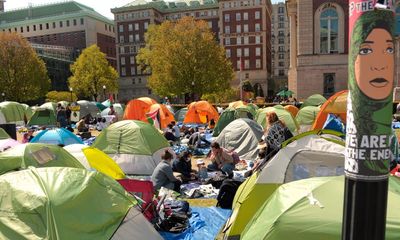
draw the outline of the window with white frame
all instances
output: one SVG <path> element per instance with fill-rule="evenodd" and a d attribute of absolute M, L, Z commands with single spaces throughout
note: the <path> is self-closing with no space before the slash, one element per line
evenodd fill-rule
<path fill-rule="evenodd" d="M 260 11 L 256 11 L 255 14 L 255 19 L 260 19 Z"/>
<path fill-rule="evenodd" d="M 242 55 L 242 49 L 240 48 L 238 48 L 236 49 L 237 53 L 236 52 L 237 57 L 241 57 Z"/>
<path fill-rule="evenodd" d="M 131 75 L 136 75 L 136 71 L 135 67 L 132 66 L 130 69 L 131 73 Z"/>
<path fill-rule="evenodd" d="M 241 25 L 236 25 L 236 33 L 241 33 Z"/>
<path fill-rule="evenodd" d="M 244 24 L 243 27 L 243 32 L 245 32 L 245 33 L 249 31 L 248 26 L 248 24 Z"/>
<path fill-rule="evenodd" d="M 131 31 L 133 31 L 133 25 L 131 24 L 128 25 L 128 30 Z"/>
<path fill-rule="evenodd" d="M 135 23 L 134 27 L 135 25 L 135 30 L 138 31 L 139 29 L 139 23 Z"/>
<path fill-rule="evenodd" d="M 125 65 L 125 57 L 121 57 L 120 60 L 121 65 Z"/>
<path fill-rule="evenodd" d="M 231 50 L 230 49 L 226 49 L 226 57 L 229 58 L 231 57 Z"/>
<path fill-rule="evenodd" d="M 245 12 L 243 14 L 243 20 L 248 20 L 248 14 L 249 13 Z"/>
<path fill-rule="evenodd" d="M 244 56 L 247 57 L 249 56 L 249 48 L 244 48 Z"/>
<path fill-rule="evenodd" d="M 241 37 L 237 37 L 237 45 L 241 45 L 242 44 Z"/>
<path fill-rule="evenodd" d="M 126 76 L 126 68 L 125 67 L 121 67 L 121 76 Z"/>
<path fill-rule="evenodd" d="M 138 42 L 140 41 L 140 37 L 139 34 L 135 34 L 135 41 Z"/>
<path fill-rule="evenodd" d="M 249 44 L 249 37 L 248 36 L 244 36 L 243 39 L 243 44 L 245 44 L 245 45 Z"/>
<path fill-rule="evenodd" d="M 225 26 L 225 32 L 226 34 L 230 34 L 230 26 Z"/>
<path fill-rule="evenodd" d="M 130 34 L 129 37 L 129 42 L 133 42 L 133 34 Z"/>
<path fill-rule="evenodd" d="M 125 48 L 123 47 L 118 48 L 120 49 L 120 53 L 123 54 L 125 53 Z"/>
<path fill-rule="evenodd" d="M 260 47 L 256 47 L 255 50 L 255 55 L 257 56 L 261 56 L 261 48 Z"/>
<path fill-rule="evenodd" d="M 230 45 L 231 43 L 230 38 L 225 38 L 225 45 Z"/>
<path fill-rule="evenodd" d="M 119 24 L 119 32 L 123 32 L 124 31 L 122 23 L 120 26 Z"/>
<path fill-rule="evenodd" d="M 260 24 L 258 23 L 256 23 L 255 26 L 255 31 L 258 32 L 262 29 L 260 29 Z"/>
<path fill-rule="evenodd" d="M 244 69 L 249 69 L 250 67 L 250 62 L 247 58 L 244 62 Z"/>
<path fill-rule="evenodd" d="M 144 22 L 144 29 L 147 30 L 149 25 L 149 23 L 148 22 Z"/>
<path fill-rule="evenodd" d="M 241 13 L 236 13 L 236 21 L 240 21 L 241 19 Z"/>
<path fill-rule="evenodd" d="M 320 16 L 320 53 L 333 53 L 338 52 L 338 47 L 339 37 L 338 39 L 339 23 L 338 14 L 335 8 L 328 8 L 324 10 L 323 10 Z"/>
<path fill-rule="evenodd" d="M 135 56 L 130 56 L 130 64 L 135 64 Z"/>
<path fill-rule="evenodd" d="M 120 43 L 124 43 L 124 36 L 122 35 L 119 36 L 119 41 Z"/>
<path fill-rule="evenodd" d="M 261 68 L 261 59 L 256 59 L 256 63 L 255 61 L 256 65 L 256 68 Z"/>
<path fill-rule="evenodd" d="M 255 36 L 255 42 L 256 44 L 260 44 L 261 42 L 261 36 Z"/>
<path fill-rule="evenodd" d="M 225 22 L 230 22 L 230 14 L 225 14 L 224 16 Z"/>

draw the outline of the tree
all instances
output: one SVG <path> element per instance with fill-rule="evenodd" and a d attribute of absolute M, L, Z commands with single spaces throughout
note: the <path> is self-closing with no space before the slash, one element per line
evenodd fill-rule
<path fill-rule="evenodd" d="M 50 86 L 50 82 L 44 62 L 39 58 L 34 50 L 24 38 L 15 33 L 0 32 L 0 92 L 4 94 L 8 100 L 23 102 L 37 99 L 44 96 L 47 92 Z"/>
<path fill-rule="evenodd" d="M 97 45 L 92 45 L 85 49 L 84 49 L 74 64 L 71 65 L 71 69 L 72 75 L 69 79 L 69 87 L 73 88 L 75 93 L 79 95 L 89 96 L 93 96 L 97 102 L 97 96 L 103 92 L 103 86 L 107 86 L 106 87 L 107 92 L 116 92 L 118 89 L 118 74 L 114 68 L 110 66 L 106 58 L 104 53 L 102 53 Z"/>
<path fill-rule="evenodd" d="M 221 92 L 230 87 L 230 82 L 233 77 L 233 70 L 231 66 L 231 62 L 225 57 L 225 51 L 223 47 L 218 44 L 205 21 L 197 21 L 190 17 L 185 17 L 174 23 L 167 20 L 160 25 L 150 25 L 146 35 L 146 44 L 145 48 L 141 48 L 137 57 L 138 63 L 146 70 L 151 70 L 151 75 L 148 80 L 148 86 L 157 94 L 162 96 L 181 95 L 188 93 L 196 93 L 199 95 L 216 93 Z"/>
<path fill-rule="evenodd" d="M 78 99 L 75 93 L 70 92 L 66 91 L 51 91 L 46 94 L 46 101 L 51 102 L 55 102 L 64 101 L 71 102 L 71 99 L 74 103 Z"/>
<path fill-rule="evenodd" d="M 201 99 L 204 100 L 205 100 L 211 103 L 228 103 L 237 100 L 238 96 L 238 90 L 239 89 L 230 87 L 226 89 L 225 90 L 218 93 L 206 94 L 202 95 Z"/>

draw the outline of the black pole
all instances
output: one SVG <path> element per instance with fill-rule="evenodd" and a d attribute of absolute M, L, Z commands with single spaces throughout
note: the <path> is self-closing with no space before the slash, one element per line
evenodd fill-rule
<path fill-rule="evenodd" d="M 385 240 L 389 166 L 393 154 L 390 149 L 392 108 L 392 100 L 394 76 L 394 40 L 393 36 L 394 24 L 394 13 L 392 9 L 392 4 L 387 1 L 376 1 L 372 4 L 367 0 L 349 0 L 349 76 L 348 80 L 349 86 L 349 94 L 347 108 L 345 178 L 342 236 L 343 240 Z"/>

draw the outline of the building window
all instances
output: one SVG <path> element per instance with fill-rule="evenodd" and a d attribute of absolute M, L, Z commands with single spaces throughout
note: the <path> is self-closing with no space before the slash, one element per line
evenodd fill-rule
<path fill-rule="evenodd" d="M 280 69 L 278 73 L 279 76 L 285 76 L 285 71 L 282 69 Z"/>
<path fill-rule="evenodd" d="M 136 71 L 135 67 L 131 67 L 131 69 L 130 67 L 131 75 L 136 75 Z M 134 85 L 134 80 L 133 83 Z"/>
<path fill-rule="evenodd" d="M 138 83 L 141 84 L 142 83 L 142 79 L 140 78 L 138 78 Z"/>
<path fill-rule="evenodd" d="M 279 54 L 278 57 L 278 59 L 284 59 L 284 54 Z"/>
<path fill-rule="evenodd" d="M 225 38 L 225 45 L 230 45 L 230 43 L 231 45 L 230 38 Z"/>
<path fill-rule="evenodd" d="M 134 25 L 130 24 L 128 26 L 128 31 L 133 31 L 133 26 Z"/>
<path fill-rule="evenodd" d="M 244 56 L 247 57 L 249 56 L 249 48 L 244 48 Z"/>
<path fill-rule="evenodd" d="M 261 36 L 255 36 L 255 42 L 256 44 L 260 44 L 261 42 Z"/>
<path fill-rule="evenodd" d="M 278 31 L 278 36 L 283 37 L 284 37 L 284 31 Z"/>
<path fill-rule="evenodd" d="M 260 11 L 256 11 L 255 14 L 255 19 L 260 19 Z"/>
<path fill-rule="evenodd" d="M 255 31 L 258 32 L 260 31 L 260 25 L 261 24 L 257 23 L 255 25 Z"/>
<path fill-rule="evenodd" d="M 124 36 L 122 35 L 119 36 L 119 41 L 120 43 L 124 43 Z"/>
<path fill-rule="evenodd" d="M 225 22 L 230 22 L 230 14 L 225 14 L 224 16 Z"/>
<path fill-rule="evenodd" d="M 248 28 L 248 24 L 244 24 L 243 27 L 243 32 L 245 32 L 245 33 L 249 31 Z"/>
<path fill-rule="evenodd" d="M 256 50 L 255 53 L 256 56 L 261 56 L 261 49 L 262 48 L 258 47 L 254 50 Z"/>
<path fill-rule="evenodd" d="M 119 32 L 123 32 L 124 28 L 123 30 L 123 25 L 119 25 Z"/>
<path fill-rule="evenodd" d="M 80 24 L 83 25 L 84 25 L 84 19 L 82 17 L 80 20 Z"/>
<path fill-rule="evenodd" d="M 33 31 L 36 31 L 36 25 L 33 25 Z"/>
<path fill-rule="evenodd" d="M 284 48 L 285 50 L 284 46 L 279 46 L 278 48 L 278 52 L 284 52 L 285 51 Z"/>
<path fill-rule="evenodd" d="M 73 25 L 76 26 L 77 24 L 77 20 L 75 19 L 73 19 Z M 106 28 L 106 30 L 107 30 L 107 29 Z"/>
<path fill-rule="evenodd" d="M 46 29 L 49 29 L 49 23 L 46 23 Z"/>
<path fill-rule="evenodd" d="M 66 22 L 66 26 L 69 27 L 70 25 L 70 21 L 68 19 Z"/>
<path fill-rule="evenodd" d="M 239 70 L 242 70 L 241 65 L 241 60 L 238 60 L 237 62 L 237 66 L 235 67 Z"/>
<path fill-rule="evenodd" d="M 257 69 L 261 68 L 261 59 L 256 59 L 256 68 L 259 68 Z"/>
<path fill-rule="evenodd" d="M 41 24 L 39 24 L 39 30 L 43 30 L 43 25 Z"/>
<path fill-rule="evenodd" d="M 139 23 L 135 23 L 134 27 L 135 25 L 135 30 L 138 31 L 139 29 Z"/>
<path fill-rule="evenodd" d="M 236 21 L 240 21 L 241 19 L 241 13 L 236 13 Z"/>
<path fill-rule="evenodd" d="M 133 35 L 131 33 L 129 36 L 129 42 L 133 42 Z"/>
<path fill-rule="evenodd" d="M 248 36 L 244 36 L 243 39 L 244 41 L 242 42 L 246 45 L 249 44 L 249 37 Z"/>
<path fill-rule="evenodd" d="M 130 53 L 136 53 L 137 51 L 137 47 L 135 46 L 130 46 L 130 51 L 129 49 Z"/>
<path fill-rule="evenodd" d="M 329 97 L 333 95 L 335 92 L 335 86 L 334 88 L 335 82 L 335 73 L 324 73 L 323 78 L 324 76 L 324 85 L 323 90 L 324 88 L 324 94 L 322 94 L 326 97 Z"/>
<path fill-rule="evenodd" d="M 284 14 L 284 7 L 278 7 L 278 13 L 282 14 L 283 12 Z"/>
<path fill-rule="evenodd" d="M 241 25 L 236 25 L 236 33 L 241 33 Z"/>
<path fill-rule="evenodd" d="M 230 49 L 226 49 L 226 57 L 229 58 L 231 57 L 231 50 Z"/>
<path fill-rule="evenodd" d="M 149 25 L 149 23 L 148 22 L 144 22 L 144 29 L 147 30 Z"/>
<path fill-rule="evenodd" d="M 59 23 L 59 27 L 62 28 L 63 26 L 63 22 L 61 20 Z"/>
<path fill-rule="evenodd" d="M 134 86 L 135 82 L 135 78 L 132 79 L 132 83 Z M 133 75 L 132 68 L 131 69 L 131 75 Z"/>
<path fill-rule="evenodd" d="M 245 12 L 243 14 L 243 20 L 248 20 L 248 14 L 249 13 Z"/>
<path fill-rule="evenodd" d="M 279 23 L 280 22 L 284 22 L 284 16 L 283 15 L 279 15 L 278 18 Z"/>
<path fill-rule="evenodd" d="M 249 69 L 250 68 L 250 64 L 248 59 L 247 58 L 244 62 L 244 69 Z"/>
<path fill-rule="evenodd" d="M 284 38 L 279 38 L 278 40 L 278 44 L 284 44 Z"/>
<path fill-rule="evenodd" d="M 125 67 L 121 67 L 121 76 L 126 76 L 126 71 Z"/>
<path fill-rule="evenodd" d="M 278 23 L 278 28 L 284 28 L 284 23 L 282 22 L 283 23 Z"/>
<path fill-rule="evenodd" d="M 26 28 L 28 33 L 30 30 L 28 25 Z"/>
<path fill-rule="evenodd" d="M 225 26 L 225 33 L 228 34 L 230 33 L 230 26 Z"/>
<path fill-rule="evenodd" d="M 241 45 L 242 44 L 241 39 L 241 37 L 237 37 L 237 45 Z"/>
<path fill-rule="evenodd" d="M 279 62 L 278 65 L 280 67 L 284 67 L 284 62 Z"/>
<path fill-rule="evenodd" d="M 120 47 L 120 53 L 123 54 L 125 53 L 125 48 L 124 47 Z"/>
<path fill-rule="evenodd" d="M 135 64 L 135 56 L 130 56 L 130 64 Z"/>
<path fill-rule="evenodd" d="M 140 41 L 140 37 L 139 34 L 135 34 L 135 41 L 138 42 Z"/>
<path fill-rule="evenodd" d="M 333 8 L 328 8 L 324 10 L 323 11 L 320 16 L 320 53 L 334 53 L 338 52 L 338 32 L 339 28 L 338 27 L 338 15 L 337 11 Z"/>
<path fill-rule="evenodd" d="M 121 65 L 125 65 L 125 57 L 121 57 L 120 59 Z"/>
<path fill-rule="evenodd" d="M 241 57 L 242 55 L 242 49 L 241 48 L 237 48 L 236 52 L 237 50 L 237 57 Z"/>

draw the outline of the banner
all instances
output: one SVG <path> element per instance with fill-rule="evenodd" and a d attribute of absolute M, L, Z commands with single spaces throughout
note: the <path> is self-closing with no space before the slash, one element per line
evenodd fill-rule
<path fill-rule="evenodd" d="M 347 109 L 345 176 L 357 180 L 371 181 L 384 180 L 388 178 L 389 164 L 393 156 L 390 146 L 392 136 L 391 131 L 392 109 L 392 100 L 394 77 L 395 58 L 394 49 L 394 20 L 393 1 L 349 0 L 349 7 L 349 74 L 348 78 L 349 90 Z"/>

